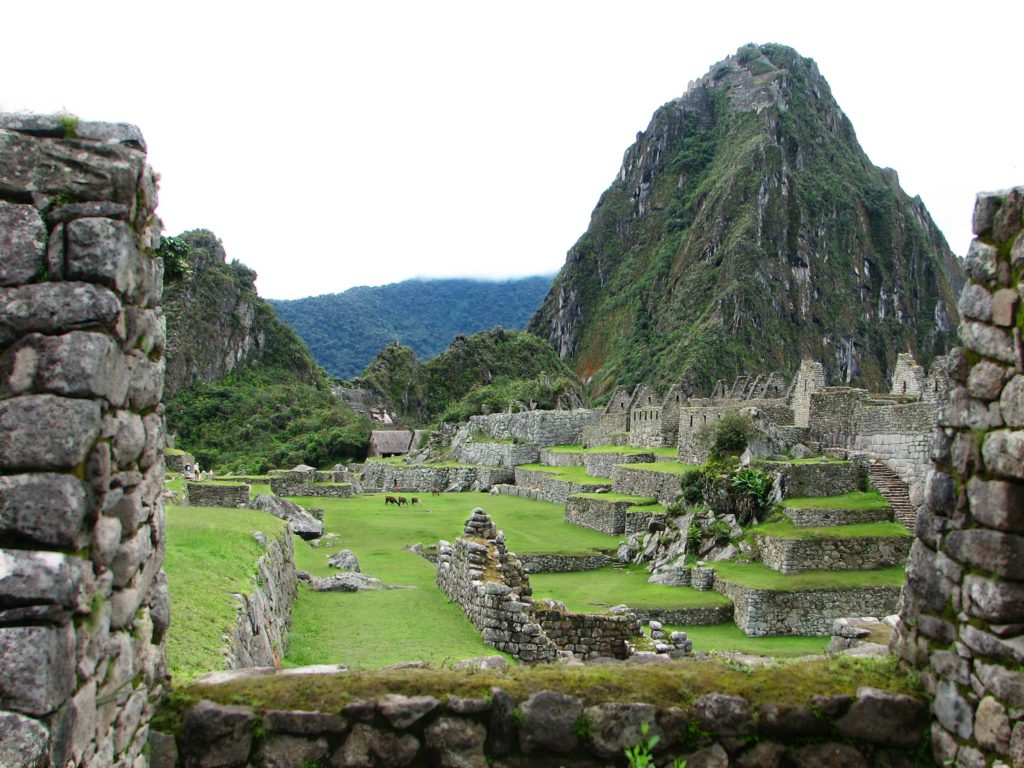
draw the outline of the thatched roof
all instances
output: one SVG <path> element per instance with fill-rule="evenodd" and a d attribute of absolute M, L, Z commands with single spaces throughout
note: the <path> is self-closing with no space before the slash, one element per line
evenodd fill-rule
<path fill-rule="evenodd" d="M 409 453 L 414 433 L 410 430 L 381 430 L 379 431 L 371 431 L 368 453 L 368 457 L 377 457 L 388 455 Z"/>

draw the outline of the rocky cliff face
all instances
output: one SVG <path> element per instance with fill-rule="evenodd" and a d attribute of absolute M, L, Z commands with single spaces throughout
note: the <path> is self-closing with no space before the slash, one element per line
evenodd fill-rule
<path fill-rule="evenodd" d="M 900 188 L 895 171 L 873 167 L 813 61 L 779 45 L 746 46 L 714 67 L 677 99 L 656 110 L 649 126 L 626 152 L 619 175 L 597 204 L 589 229 L 570 251 L 565 265 L 527 329 L 544 337 L 597 393 L 644 380 L 663 387 L 679 379 L 698 389 L 745 371 L 794 370 L 803 356 L 823 360 L 829 380 L 880 388 L 886 381 L 898 351 L 910 350 L 925 364 L 951 346 L 957 321 L 955 298 L 963 279 L 960 266 L 919 198 L 910 199 Z"/>
<path fill-rule="evenodd" d="M 308 352 L 291 330 L 280 321 L 271 307 L 258 297 L 254 283 L 257 274 L 238 261 L 227 262 L 223 246 L 213 233 L 207 230 L 193 230 L 176 238 L 187 246 L 187 254 L 183 258 L 183 271 L 165 281 L 164 307 L 167 320 L 167 362 L 165 396 L 169 400 L 178 392 L 194 383 L 218 381 L 239 366 L 263 361 L 281 363 L 303 381 L 311 384 L 315 379 L 316 366 Z"/>

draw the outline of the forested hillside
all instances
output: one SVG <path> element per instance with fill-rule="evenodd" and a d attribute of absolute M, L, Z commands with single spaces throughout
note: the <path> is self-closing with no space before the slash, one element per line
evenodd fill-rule
<path fill-rule="evenodd" d="M 358 287 L 339 293 L 286 301 L 270 301 L 282 319 L 294 329 L 307 345 L 317 361 L 329 374 L 345 379 L 359 375 L 383 347 L 396 341 L 412 349 L 420 360 L 426 360 L 444 351 L 456 336 L 475 333 L 498 325 L 512 329 L 522 329 L 540 304 L 551 284 L 551 277 L 530 277 L 498 282 L 464 279 L 412 280 L 376 287 Z"/>

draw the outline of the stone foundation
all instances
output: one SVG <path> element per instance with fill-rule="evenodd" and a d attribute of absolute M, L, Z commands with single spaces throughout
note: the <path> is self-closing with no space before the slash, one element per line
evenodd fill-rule
<path fill-rule="evenodd" d="M 627 509 L 634 505 L 653 503 L 654 498 L 627 500 L 601 498 L 601 496 L 589 497 L 575 495 L 569 497 L 565 504 L 564 522 L 587 527 L 611 535 L 620 535 L 626 532 Z"/>
<path fill-rule="evenodd" d="M 655 457 L 653 453 L 597 453 L 584 455 L 584 464 L 588 475 L 594 477 L 611 478 L 615 466 L 623 464 L 655 463 Z"/>
<path fill-rule="evenodd" d="M 466 428 L 472 433 L 482 433 L 493 439 L 513 439 L 525 444 L 532 444 L 542 448 L 557 445 L 580 444 L 583 428 L 599 423 L 600 415 L 598 411 L 585 409 L 578 409 L 569 411 L 526 411 L 515 413 L 501 413 L 471 416 Z"/>
<path fill-rule="evenodd" d="M 247 484 L 232 484 L 205 482 L 200 483 L 186 482 L 186 490 L 188 503 L 193 506 L 225 507 L 234 508 L 246 506 L 249 501 L 251 487 Z"/>
<path fill-rule="evenodd" d="M 511 468 L 517 465 L 537 462 L 540 452 L 537 445 L 508 443 L 486 442 L 468 442 L 461 445 L 451 458 L 459 463 L 494 467 Z"/>
<path fill-rule="evenodd" d="M 367 462 L 364 466 L 362 483 L 365 490 L 389 492 L 396 488 L 402 491 L 428 493 L 432 490 L 454 492 L 473 490 L 488 490 L 495 484 L 512 482 L 514 475 L 512 468 L 484 467 L 454 467 L 408 464 L 394 464 L 382 462 Z"/>
<path fill-rule="evenodd" d="M 680 474 L 633 468 L 625 466 L 615 466 L 612 472 L 612 489 L 615 493 L 627 495 L 656 498 L 659 503 L 666 505 L 672 503 L 680 493 Z"/>
<path fill-rule="evenodd" d="M 781 480 L 784 498 L 814 497 L 840 495 L 848 492 L 861 490 L 866 482 L 866 473 L 860 466 L 851 462 L 835 462 L 800 464 L 791 464 L 775 462 L 754 462 L 754 466 L 770 473 L 775 478 L 776 488 Z"/>
<path fill-rule="evenodd" d="M 528 470 L 520 468 L 514 469 L 515 485 L 520 488 L 529 489 L 529 498 L 559 504 L 565 504 L 570 496 L 581 493 L 594 493 L 601 489 L 607 489 L 611 486 L 606 483 L 580 483 L 562 479 L 551 473 L 538 470 Z"/>
<path fill-rule="evenodd" d="M 525 571 L 529 573 L 579 572 L 599 569 L 612 564 L 616 561 L 612 556 L 600 553 L 572 554 L 546 553 L 531 553 L 527 552 L 519 556 Z"/>
<path fill-rule="evenodd" d="M 733 622 L 734 605 L 720 605 L 718 606 L 674 608 L 629 607 L 641 622 L 658 621 L 664 624 L 684 627 L 697 626 L 707 626 Z"/>
<path fill-rule="evenodd" d="M 874 509 L 856 509 L 806 508 L 788 507 L 783 504 L 783 512 L 787 518 L 791 520 L 796 527 L 826 527 L 862 523 L 891 521 L 893 517 L 892 508 Z"/>
<path fill-rule="evenodd" d="M 545 633 L 561 651 L 571 651 L 575 657 L 586 660 L 598 657 L 625 659 L 629 654 L 627 644 L 641 635 L 641 626 L 636 616 L 632 614 L 617 615 L 583 614 L 553 610 L 538 610 L 536 615 Z"/>

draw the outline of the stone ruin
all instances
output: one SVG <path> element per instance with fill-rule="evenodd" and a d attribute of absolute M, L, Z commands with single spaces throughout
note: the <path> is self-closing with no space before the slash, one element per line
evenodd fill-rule
<path fill-rule="evenodd" d="M 163 443 L 164 319 L 160 308 L 163 262 L 153 254 L 159 243 L 155 176 L 146 161 L 146 145 L 138 129 L 131 125 L 81 122 L 72 125 L 60 117 L 0 115 L 0 545 L 0 763 L 7 767 L 144 765 L 149 721 L 167 682 L 164 640 L 169 621 L 168 593 L 163 571 Z"/>

